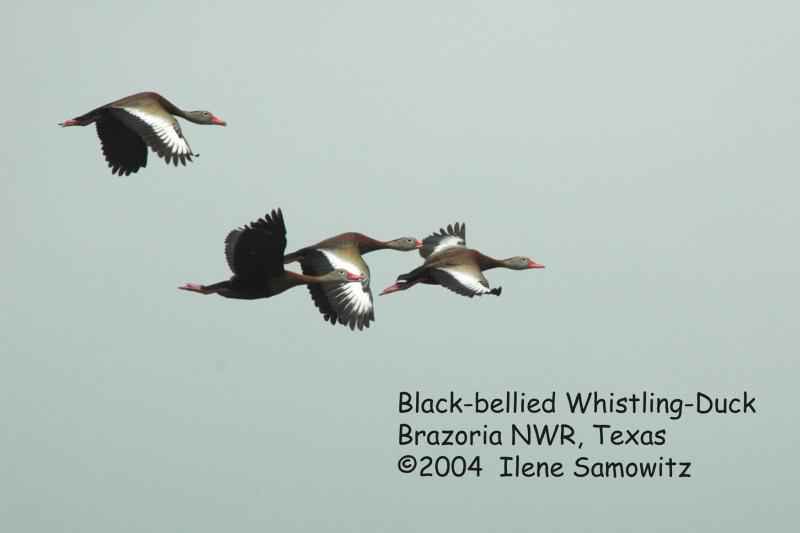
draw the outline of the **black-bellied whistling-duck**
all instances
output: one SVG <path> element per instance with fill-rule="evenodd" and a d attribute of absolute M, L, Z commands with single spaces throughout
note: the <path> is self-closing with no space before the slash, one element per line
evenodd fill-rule
<path fill-rule="evenodd" d="M 173 115 L 181 117 L 197 124 L 226 126 L 226 122 L 218 118 L 208 111 L 183 111 L 155 92 L 141 92 L 118 100 L 97 108 L 85 114 L 61 123 L 61 127 L 76 126 L 85 126 L 95 122 L 98 136 L 101 142 L 104 155 L 113 174 L 128 175 L 147 165 L 147 145 L 168 163 L 172 162 L 177 166 L 178 162 L 184 165 L 195 156 L 182 134 L 180 126 Z"/>
<path fill-rule="evenodd" d="M 225 239 L 225 253 L 228 264 L 234 275 L 229 280 L 209 285 L 188 284 L 178 288 L 185 290 L 207 294 L 215 293 L 227 298 L 244 299 L 267 298 L 278 294 L 298 285 L 313 283 L 342 283 L 362 280 L 363 276 L 351 273 L 344 269 L 329 269 L 322 275 L 310 276 L 284 270 L 283 257 L 286 244 L 286 230 L 281 209 L 276 209 L 249 225 L 231 231 Z"/>
<path fill-rule="evenodd" d="M 400 275 L 395 284 L 385 289 L 381 295 L 407 289 L 418 283 L 441 285 L 459 294 L 470 297 L 486 294 L 500 295 L 502 287 L 491 289 L 482 271 L 500 267 L 517 270 L 545 267 L 528 258 L 519 256 L 501 260 L 488 257 L 477 251 L 466 247 L 465 236 L 465 224 L 456 223 L 425 238 L 420 253 L 425 260 L 423 265 L 406 274 Z"/>
<path fill-rule="evenodd" d="M 373 301 L 370 286 L 370 270 L 361 255 L 377 250 L 384 249 L 408 251 L 423 247 L 422 243 L 414 237 L 402 237 L 388 241 L 379 241 L 360 233 L 350 232 L 335 236 L 285 256 L 284 263 L 300 261 L 303 273 L 316 276 L 333 268 L 344 269 L 363 276 L 361 284 L 344 283 L 308 284 L 310 295 L 326 321 L 348 325 L 351 329 L 369 327 L 369 322 L 374 319 Z"/>

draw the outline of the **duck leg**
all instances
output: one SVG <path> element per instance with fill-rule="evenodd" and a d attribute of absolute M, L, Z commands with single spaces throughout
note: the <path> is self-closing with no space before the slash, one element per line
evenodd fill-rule
<path fill-rule="evenodd" d="M 178 288 L 180 289 L 203 294 L 226 293 L 229 289 L 229 281 L 224 281 L 218 283 L 206 286 L 198 284 L 189 283 Z"/>

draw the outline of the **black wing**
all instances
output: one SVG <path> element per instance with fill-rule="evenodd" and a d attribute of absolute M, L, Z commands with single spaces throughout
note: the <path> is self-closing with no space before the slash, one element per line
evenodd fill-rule
<path fill-rule="evenodd" d="M 284 271 L 282 260 L 286 245 L 286 230 L 281 210 L 277 209 L 248 225 L 231 231 L 226 238 L 225 243 L 226 259 L 233 273 L 244 279 L 263 280 L 267 278 L 281 275 Z"/>
<path fill-rule="evenodd" d="M 147 158 L 147 146 L 137 133 L 109 114 L 106 114 L 96 121 L 96 128 L 105 158 L 114 175 L 129 175 L 136 172 L 141 168 L 146 166 Z"/>

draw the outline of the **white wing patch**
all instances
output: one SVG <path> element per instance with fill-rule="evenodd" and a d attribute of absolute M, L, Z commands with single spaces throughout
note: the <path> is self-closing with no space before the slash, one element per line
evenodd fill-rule
<path fill-rule="evenodd" d="M 449 224 L 446 229 L 442 228 L 439 232 L 435 232 L 422 240 L 423 245 L 419 252 L 422 257 L 426 258 L 447 249 L 457 247 L 466 247 L 465 234 L 465 224 L 461 223 Z"/>
<path fill-rule="evenodd" d="M 450 275 L 462 286 L 468 291 L 476 295 L 486 294 L 491 292 L 491 289 L 487 286 L 488 284 L 483 276 L 479 279 L 460 269 L 448 267 L 437 267 L 437 270 L 440 270 Z"/>
<path fill-rule="evenodd" d="M 360 283 L 353 282 L 337 283 L 335 287 L 327 293 L 333 306 L 342 310 L 336 313 L 347 322 L 351 322 L 350 317 L 367 317 L 371 315 L 372 305 L 372 300 L 369 292 L 362 287 Z"/>
<path fill-rule="evenodd" d="M 180 129 L 175 119 L 171 117 L 167 118 L 163 116 L 149 113 L 134 107 L 115 107 L 136 117 L 148 125 L 161 142 L 173 156 L 191 156 L 192 152 L 188 144 L 181 134 Z M 169 157 L 167 161 L 169 164 Z"/>
<path fill-rule="evenodd" d="M 358 275 L 363 274 L 368 276 L 369 273 L 363 271 L 362 267 L 358 266 L 327 250 L 323 249 L 318 249 L 318 251 L 322 253 L 334 269 L 344 269 L 354 274 Z M 368 282 L 368 277 L 366 281 Z"/>
<path fill-rule="evenodd" d="M 344 269 L 356 275 L 365 275 L 364 280 L 360 283 L 353 282 L 337 283 L 335 289 L 326 291 L 333 302 L 341 305 L 343 310 L 339 314 L 345 316 L 353 314 L 360 316 L 370 315 L 373 305 L 369 287 L 369 270 L 350 262 L 327 250 L 318 250 L 323 254 L 334 269 Z"/>
<path fill-rule="evenodd" d="M 443 237 L 433 246 L 431 250 L 430 255 L 437 253 L 445 249 L 455 247 L 465 247 L 465 241 L 457 236 L 449 235 L 444 237 Z"/>

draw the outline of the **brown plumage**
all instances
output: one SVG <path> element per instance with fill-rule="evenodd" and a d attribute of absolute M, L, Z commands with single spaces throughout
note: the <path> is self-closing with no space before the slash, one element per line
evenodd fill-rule
<path fill-rule="evenodd" d="M 225 255 L 233 276 L 228 280 L 209 285 L 187 284 L 179 288 L 184 290 L 206 294 L 218 294 L 226 298 L 243 299 L 267 298 L 278 294 L 298 285 L 313 283 L 336 283 L 362 280 L 362 276 L 351 273 L 343 269 L 331 270 L 321 275 L 310 276 L 284 270 L 283 257 L 286 244 L 286 229 L 281 209 L 276 209 L 249 225 L 231 231 L 225 239 Z"/>
<path fill-rule="evenodd" d="M 494 268 L 507 268 L 517 270 L 545 267 L 532 260 L 519 256 L 501 260 L 492 258 L 472 249 L 466 248 L 465 233 L 465 225 L 456 223 L 424 239 L 420 253 L 425 259 L 424 264 L 406 274 L 400 275 L 396 283 L 382 291 L 381 295 L 408 289 L 419 283 L 440 285 L 454 292 L 469 297 L 491 294 L 499 296 L 503 288 L 490 288 L 489 284 L 482 272 Z"/>
<path fill-rule="evenodd" d="M 153 92 L 142 92 L 115 101 L 92 110 L 80 116 L 61 123 L 61 127 L 84 126 L 95 123 L 97 132 L 106 161 L 114 174 L 127 176 L 146 166 L 148 146 L 160 157 L 177 166 L 178 162 L 184 165 L 195 156 L 182 134 L 181 128 L 174 116 L 178 116 L 195 123 L 226 126 L 226 122 L 218 118 L 208 111 L 183 111 L 160 95 Z"/>

